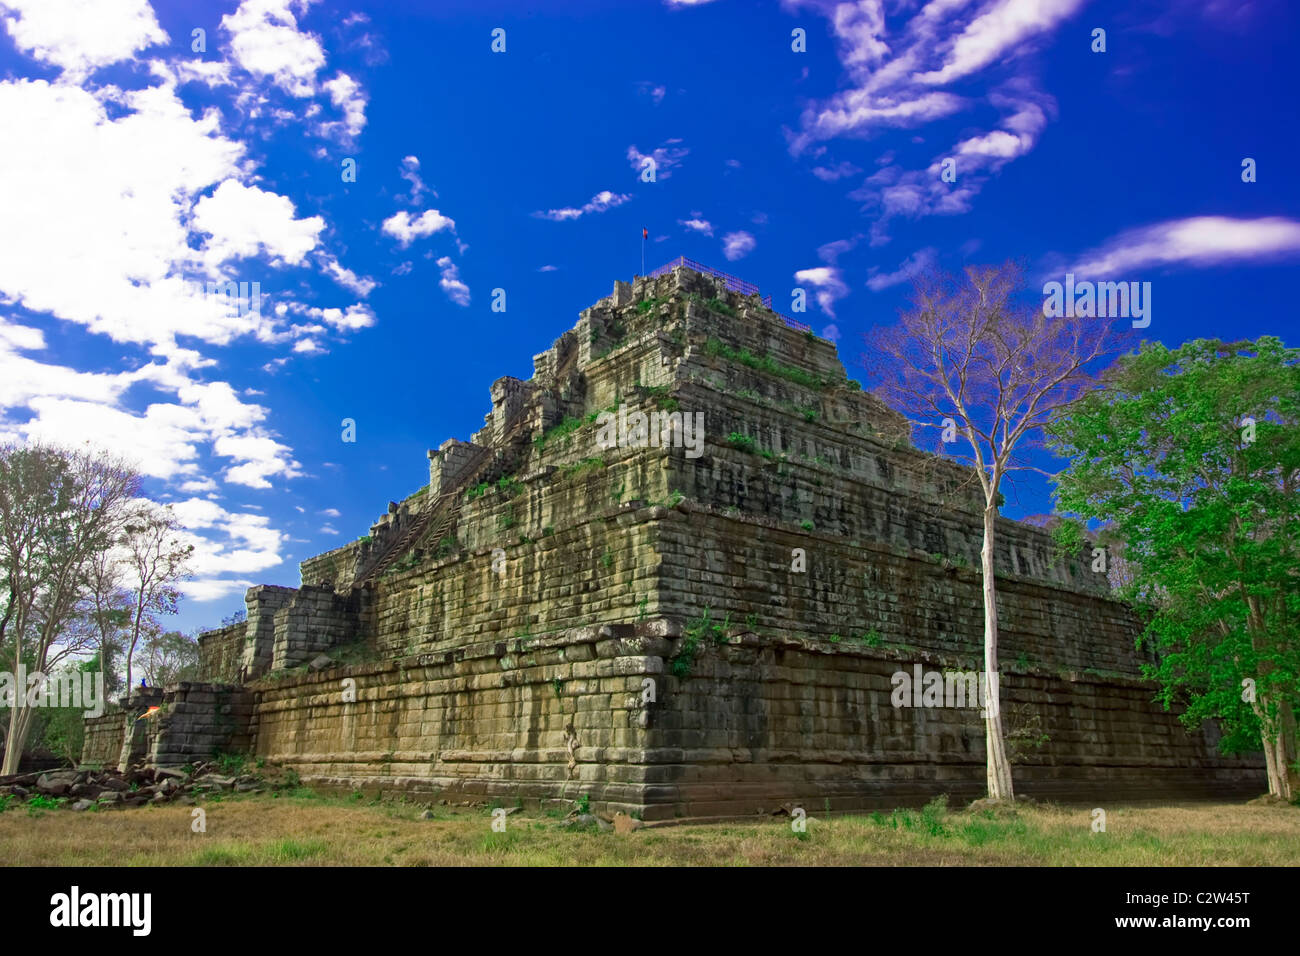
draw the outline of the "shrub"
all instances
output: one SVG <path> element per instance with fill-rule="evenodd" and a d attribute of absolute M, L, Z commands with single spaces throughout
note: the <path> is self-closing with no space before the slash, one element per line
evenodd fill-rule
<path fill-rule="evenodd" d="M 755 453 L 756 449 L 756 445 L 755 440 L 751 437 L 737 432 L 733 432 L 728 435 L 727 441 L 733 447 L 749 453 Z"/>

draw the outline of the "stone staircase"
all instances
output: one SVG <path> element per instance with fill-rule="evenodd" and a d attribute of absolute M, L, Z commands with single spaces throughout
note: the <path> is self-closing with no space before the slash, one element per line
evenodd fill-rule
<path fill-rule="evenodd" d="M 492 465 L 497 449 L 487 447 L 479 449 L 475 458 L 447 488 L 416 514 L 406 529 L 353 583 L 354 589 L 371 585 L 401 557 L 411 551 L 419 542 L 427 537 L 436 542 L 441 541 L 454 526 L 462 502 L 465 489 L 471 485 Z"/>

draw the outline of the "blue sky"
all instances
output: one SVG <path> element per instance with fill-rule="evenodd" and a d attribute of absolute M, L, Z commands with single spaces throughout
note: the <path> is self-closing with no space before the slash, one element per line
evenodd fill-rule
<path fill-rule="evenodd" d="M 1291 287 L 1300 253 L 1300 190 L 1294 174 L 1297 9 L 1283 2 L 1090 3 L 1082 0 L 587 2 L 302 3 L 289 0 L 195 3 L 131 0 L 10 0 L 0 11 L 0 437 L 98 443 L 136 459 L 154 497 L 172 503 L 200 546 L 178 627 L 215 624 L 253 583 L 297 584 L 297 561 L 363 534 L 382 510 L 427 480 L 426 449 L 479 428 L 494 378 L 531 375 L 531 358 L 576 322 L 577 312 L 641 269 L 641 226 L 648 269 L 684 254 L 755 282 L 787 313 L 794 287 L 810 292 L 809 323 L 838 342 L 855 377 L 864 329 L 895 318 L 917 269 L 1021 259 L 1037 282 L 1069 270 L 1153 284 L 1150 335 L 1173 345 L 1197 336 L 1296 338 Z M 185 284 L 226 280 L 260 283 L 260 310 L 240 314 Z M 1027 486 L 1022 511 L 1044 510 L 1043 487 Z M 341 442 L 341 419 L 356 420 L 357 442 Z M 939 179 L 943 159 L 956 159 L 956 182 Z M 656 160 L 656 181 L 640 180 L 645 156 Z M 1242 182 L 1244 158 L 1257 161 L 1257 181 Z M 491 311 L 493 289 L 505 289 L 506 312 Z M 490 49 L 495 28 L 505 30 L 505 53 Z M 1096 28 L 1105 29 L 1106 52 L 1092 52 Z M 793 30 L 805 30 L 806 52 L 793 51 Z"/>

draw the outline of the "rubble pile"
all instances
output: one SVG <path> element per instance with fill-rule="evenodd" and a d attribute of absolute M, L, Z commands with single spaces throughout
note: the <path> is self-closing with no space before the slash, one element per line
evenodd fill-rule
<path fill-rule="evenodd" d="M 8 796 L 25 803 L 41 798 L 54 801 L 60 806 L 80 812 L 94 808 L 120 808 L 174 802 L 193 804 L 198 798 L 215 793 L 260 793 L 268 786 L 261 777 L 245 773 L 235 776 L 221 775 L 217 763 L 208 762 L 180 768 L 158 767 L 134 767 L 124 772 L 113 770 L 57 770 L 0 777 L 0 798 Z"/>

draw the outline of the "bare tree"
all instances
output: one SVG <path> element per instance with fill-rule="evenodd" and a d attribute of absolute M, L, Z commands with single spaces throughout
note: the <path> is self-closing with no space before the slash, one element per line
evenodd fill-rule
<path fill-rule="evenodd" d="M 179 596 L 176 584 L 187 575 L 189 559 L 194 549 L 182 539 L 178 522 L 169 507 L 142 501 L 137 503 L 125 527 L 121 541 L 131 594 L 131 618 L 126 639 L 125 663 L 126 695 L 132 690 L 134 656 L 142 638 L 152 630 L 161 630 L 154 616 L 175 613 Z M 125 716 L 126 723 L 119 769 L 126 771 L 132 742 L 135 714 L 128 710 Z"/>
<path fill-rule="evenodd" d="M 928 274 L 916 283 L 912 308 L 902 311 L 898 325 L 875 330 L 866 338 L 870 349 L 864 359 L 880 397 L 909 417 L 913 428 L 947 429 L 945 439 L 963 437 L 971 455 L 951 455 L 972 466 L 984 499 L 982 560 L 985 668 L 988 687 L 985 712 L 988 796 L 994 800 L 1015 800 L 999 705 L 998 662 L 998 619 L 994 562 L 996 526 L 1004 479 L 1015 470 L 1035 470 L 1023 453 L 1042 444 L 1041 430 L 1053 413 L 1074 403 L 1098 385 L 1096 375 L 1105 358 L 1127 347 L 1127 336 L 1105 318 L 1047 318 L 1041 306 L 1021 299 L 1022 271 L 1010 261 L 998 267 L 967 267 L 964 282 L 958 277 Z"/>
<path fill-rule="evenodd" d="M 94 555 L 110 547 L 120 530 L 130 502 L 139 494 L 139 475 L 122 461 L 102 454 L 35 444 L 0 446 L 0 572 L 4 594 L 4 613 L 0 623 L 0 647 L 8 645 L 15 671 L 20 663 L 45 674 L 65 658 L 93 644 L 94 630 L 84 626 L 90 562 Z M 4 758 L 0 774 L 16 773 L 32 724 L 33 711 L 16 700 L 10 711 Z"/>

